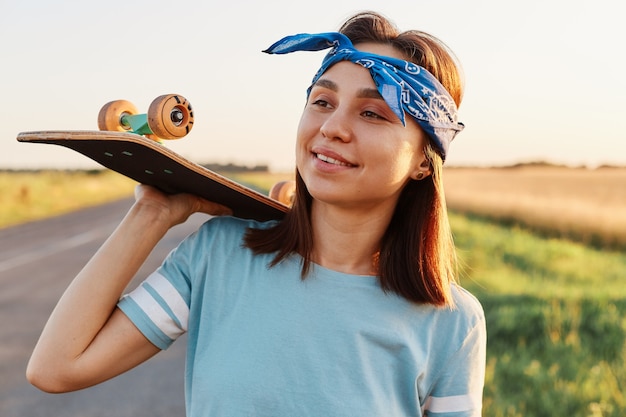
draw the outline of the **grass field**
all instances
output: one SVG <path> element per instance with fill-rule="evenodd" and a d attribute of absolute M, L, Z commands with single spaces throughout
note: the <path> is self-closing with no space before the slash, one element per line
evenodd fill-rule
<path fill-rule="evenodd" d="M 557 416 L 620 417 L 626 415 L 626 246 L 626 168 L 607 168 L 594 170 L 539 166 L 526 166 L 517 168 L 485 169 L 455 168 L 446 170 L 445 183 L 455 240 L 462 265 L 461 282 L 481 300 L 487 317 L 488 343 L 487 373 L 484 400 L 484 415 L 492 417 L 544 417 Z"/>
<path fill-rule="evenodd" d="M 66 213 L 80 208 L 94 205 L 131 195 L 135 186 L 135 182 L 114 172 L 97 170 L 99 171 L 60 171 L 20 172 L 4 171 L 0 172 L 0 227 L 4 227 Z"/>
<path fill-rule="evenodd" d="M 482 218 L 452 214 L 450 218 L 462 266 L 460 280 L 481 302 L 486 314 L 488 341 L 486 380 L 484 399 L 484 415 L 491 417 L 551 417 L 555 416 L 626 417 L 626 256 L 623 252 L 598 249 L 564 239 L 540 237 L 527 230 L 497 224 Z"/>

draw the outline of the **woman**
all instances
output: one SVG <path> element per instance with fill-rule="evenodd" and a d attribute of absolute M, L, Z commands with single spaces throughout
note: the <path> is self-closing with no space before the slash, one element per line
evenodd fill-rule
<path fill-rule="evenodd" d="M 187 331 L 186 407 L 189 416 L 305 416 L 386 416 L 407 415 L 480 416 L 485 360 L 485 323 L 480 303 L 455 283 L 455 259 L 441 182 L 442 166 L 450 141 L 463 126 L 455 120 L 462 92 L 459 70 L 447 48 L 434 37 L 415 31 L 401 33 L 385 18 L 369 11 L 350 18 L 337 33 L 286 37 L 265 52 L 280 53 L 331 48 L 310 87 L 297 134 L 296 159 L 297 195 L 292 209 L 283 221 L 262 223 L 225 216 L 212 218 L 178 247 L 142 285 L 119 301 L 121 293 L 166 230 L 198 211 L 216 215 L 227 214 L 229 209 L 190 195 L 166 196 L 144 185 L 137 188 L 136 201 L 121 224 L 71 284 L 51 316 L 34 351 L 27 372 L 30 381 L 43 390 L 57 392 L 79 389 L 107 380 L 143 362 Z"/>

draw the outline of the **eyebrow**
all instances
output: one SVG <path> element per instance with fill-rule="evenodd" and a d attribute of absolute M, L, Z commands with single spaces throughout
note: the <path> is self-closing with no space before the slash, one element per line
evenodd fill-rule
<path fill-rule="evenodd" d="M 357 97 L 362 98 L 367 98 L 378 99 L 383 100 L 383 98 L 377 89 L 373 88 L 362 88 L 357 92 Z M 339 90 L 339 86 L 334 82 L 328 79 L 320 78 L 315 82 L 314 86 L 318 86 L 324 88 L 326 88 L 332 91 L 336 92 Z"/>

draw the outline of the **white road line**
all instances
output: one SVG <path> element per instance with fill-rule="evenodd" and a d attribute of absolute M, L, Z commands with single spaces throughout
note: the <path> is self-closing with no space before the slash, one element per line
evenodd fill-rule
<path fill-rule="evenodd" d="M 110 227 L 103 227 L 70 237 L 47 245 L 39 249 L 22 254 L 0 262 L 0 273 L 36 261 L 62 251 L 74 248 L 102 237 L 110 231 Z"/>

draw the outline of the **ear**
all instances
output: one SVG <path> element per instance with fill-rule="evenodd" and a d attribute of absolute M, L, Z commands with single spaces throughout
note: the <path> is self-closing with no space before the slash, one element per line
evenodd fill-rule
<path fill-rule="evenodd" d="M 411 175 L 412 180 L 421 180 L 427 177 L 432 174 L 431 166 L 430 165 L 430 161 L 425 157 L 424 156 L 421 162 Z"/>

